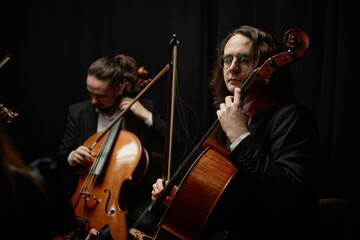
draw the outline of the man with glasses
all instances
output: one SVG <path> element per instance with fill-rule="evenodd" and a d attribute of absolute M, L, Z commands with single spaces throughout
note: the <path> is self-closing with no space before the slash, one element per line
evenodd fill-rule
<path fill-rule="evenodd" d="M 217 110 L 217 117 L 222 129 L 222 143 L 229 149 L 230 153 L 227 158 L 238 170 L 225 189 L 202 230 L 200 239 L 212 239 L 216 240 L 229 239 L 304 239 L 309 236 L 316 236 L 319 210 L 319 204 L 317 184 L 318 176 L 318 163 L 320 148 L 319 134 L 316 123 L 307 109 L 294 100 L 291 93 L 291 75 L 288 66 L 279 69 L 267 80 L 254 83 L 246 95 L 242 88 L 244 83 L 256 68 L 260 67 L 268 59 L 274 55 L 282 52 L 275 40 L 270 34 L 258 28 L 247 26 L 241 26 L 228 34 L 220 43 L 217 53 L 217 64 L 214 64 L 210 85 L 214 98 L 214 105 Z M 164 189 L 163 181 L 159 179 L 153 184 L 152 199 L 155 200 Z M 179 185 L 177 191 L 182 191 Z M 263 83 L 268 81 L 268 85 Z"/>

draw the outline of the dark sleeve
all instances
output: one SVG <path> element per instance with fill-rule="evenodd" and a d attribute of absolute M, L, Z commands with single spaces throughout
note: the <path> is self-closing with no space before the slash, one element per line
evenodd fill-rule
<path fill-rule="evenodd" d="M 262 123 L 251 132 L 252 134 L 247 137 L 232 151 L 228 157 L 231 162 L 238 168 L 241 181 L 246 181 L 260 195 L 275 204 L 285 199 L 292 198 L 298 198 L 299 202 L 302 196 L 307 196 L 315 194 L 315 186 L 317 182 L 319 152 L 320 146 L 318 133 L 316 125 L 307 110 L 300 106 L 296 105 L 284 108 L 269 118 L 266 124 Z"/>
<path fill-rule="evenodd" d="M 57 152 L 58 162 L 62 167 L 66 167 L 68 166 L 68 162 L 67 160 L 68 156 L 72 150 L 74 150 L 76 146 L 75 138 L 76 132 L 76 122 L 75 118 L 71 113 L 71 106 L 67 115 L 67 121 L 63 137 L 60 144 Z"/>
<path fill-rule="evenodd" d="M 97 114 L 94 107 L 89 101 L 83 101 L 74 104 L 70 106 L 68 111 L 67 118 L 66 126 L 64 132 L 62 140 L 58 148 L 57 155 L 59 163 L 63 166 L 69 166 L 67 159 L 70 152 L 74 150 L 79 146 L 84 144 L 90 136 L 96 133 L 98 115 Z"/>

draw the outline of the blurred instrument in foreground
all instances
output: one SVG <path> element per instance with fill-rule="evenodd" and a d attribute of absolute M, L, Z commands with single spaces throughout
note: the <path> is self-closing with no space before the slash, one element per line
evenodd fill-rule
<path fill-rule="evenodd" d="M 1 103 L 0 104 L 0 118 L 4 119 L 6 123 L 11 123 L 13 119 L 19 115 L 19 113 L 7 108 Z"/>
<path fill-rule="evenodd" d="M 5 119 L 5 120 L 7 123 L 11 123 L 13 119 L 19 115 L 19 113 L 5 107 L 0 100 L 0 118 Z M 10 54 L 7 54 L 0 62 L 0 68 L 3 67 L 6 63 L 6 62 L 10 60 Z"/>
<path fill-rule="evenodd" d="M 9 62 L 10 58 L 10 54 L 7 54 L 0 62 L 0 68 L 4 66 L 2 65 L 5 65 L 8 60 Z"/>

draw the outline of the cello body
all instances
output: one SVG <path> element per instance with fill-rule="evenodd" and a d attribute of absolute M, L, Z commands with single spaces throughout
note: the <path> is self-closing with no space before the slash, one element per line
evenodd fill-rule
<path fill-rule="evenodd" d="M 71 204 L 75 216 L 77 220 L 77 225 L 72 233 L 54 239 L 75 239 L 85 239 L 91 228 L 100 229 L 108 225 L 109 233 L 114 240 L 127 240 L 126 209 L 126 205 L 128 197 L 128 188 L 133 180 L 133 174 L 139 163 L 143 166 L 144 160 L 146 164 L 149 157 L 147 151 L 142 146 L 138 138 L 133 134 L 123 129 L 119 130 L 119 123 L 118 123 L 93 147 L 92 151 L 96 153 L 97 157 L 91 165 L 86 168 L 81 169 L 78 173 L 80 177 L 77 187 L 71 199 Z M 100 133 L 96 133 L 87 139 L 83 145 L 90 146 Z M 140 177 L 135 177 L 135 180 L 140 180 Z"/>
<path fill-rule="evenodd" d="M 194 239 L 198 239 L 207 220 L 221 195 L 230 181 L 238 170 L 228 161 L 226 157 L 230 152 L 219 144 L 211 145 L 207 142 L 202 145 L 203 149 L 189 170 L 179 186 L 179 190 L 177 191 L 162 220 L 155 239 L 185 239 L 189 240 Z M 222 152 L 225 154 L 218 154 Z M 220 125 L 215 126 L 219 127 Z"/>

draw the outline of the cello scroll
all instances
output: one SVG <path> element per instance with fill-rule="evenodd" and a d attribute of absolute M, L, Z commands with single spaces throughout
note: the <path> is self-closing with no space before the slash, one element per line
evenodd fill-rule
<path fill-rule="evenodd" d="M 287 31 L 284 35 L 283 40 L 285 44 L 289 49 L 285 52 L 277 54 L 270 58 L 257 70 L 257 74 L 267 79 L 269 79 L 272 74 L 279 68 L 292 62 L 299 59 L 301 57 L 306 53 L 309 45 L 309 39 L 306 33 L 302 30 L 298 28 L 294 28 Z"/>
<path fill-rule="evenodd" d="M 302 29 L 298 28 L 292 28 L 287 31 L 283 36 L 283 40 L 288 50 L 275 55 L 271 57 L 263 63 L 260 67 L 256 68 L 246 81 L 244 83 L 242 87 L 242 99 L 246 96 L 252 86 L 258 81 L 268 84 L 270 78 L 274 72 L 280 68 L 293 62 L 300 59 L 307 52 L 309 45 L 309 39 L 307 34 Z"/>

